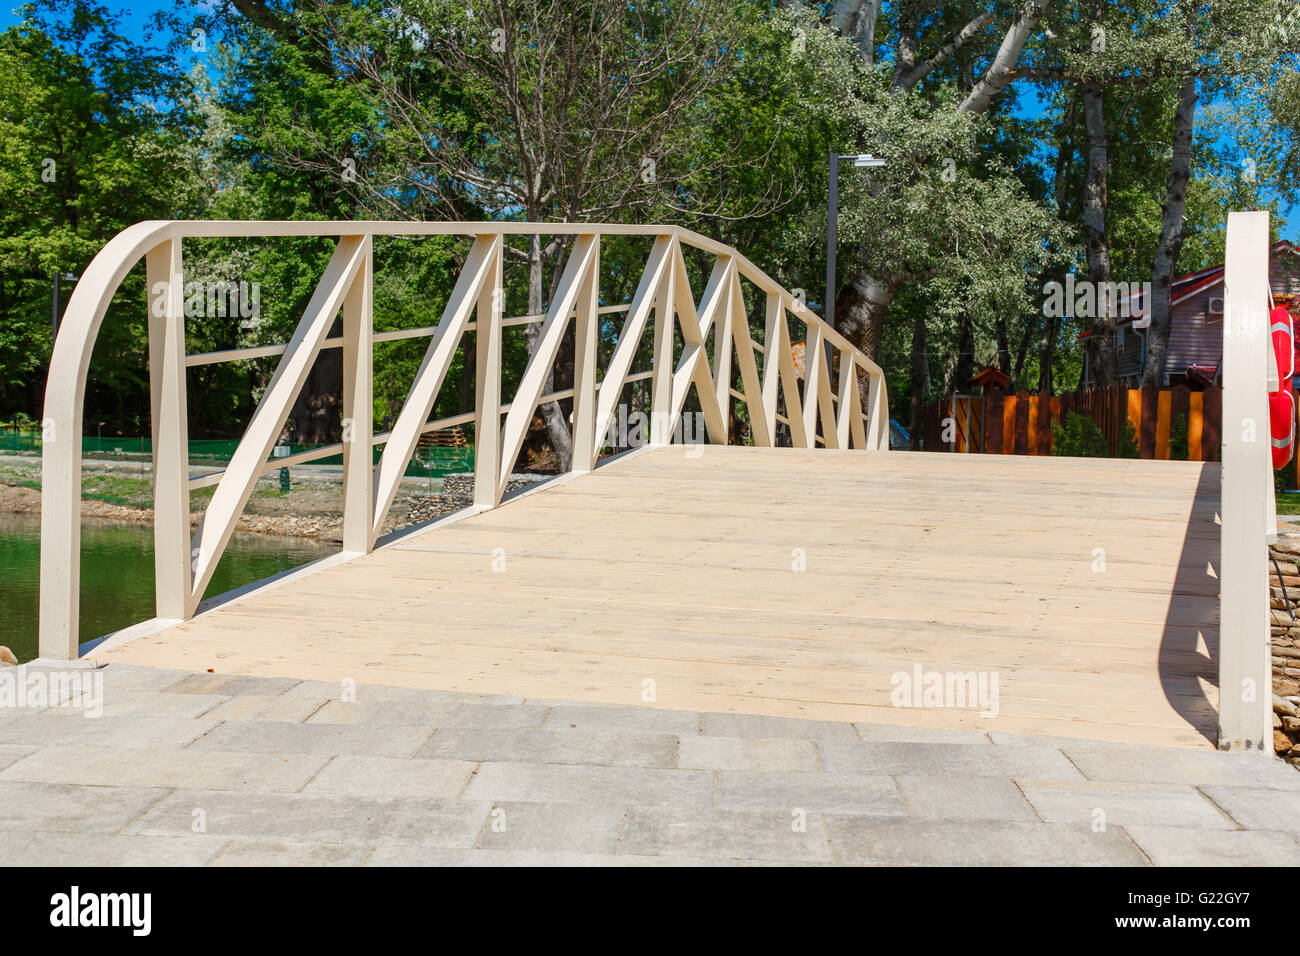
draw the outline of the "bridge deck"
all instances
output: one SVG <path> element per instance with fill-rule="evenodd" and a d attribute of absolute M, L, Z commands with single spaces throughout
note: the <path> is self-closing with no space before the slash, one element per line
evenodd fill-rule
<path fill-rule="evenodd" d="M 633 456 L 487 512 L 407 538 L 367 556 L 269 587 L 158 633 L 97 653 L 106 660 L 220 673 L 340 680 L 544 698 L 642 705 L 644 681 L 652 681 L 658 707 L 1210 747 L 1216 724 L 1217 581 L 1206 567 L 1218 564 L 1218 465 L 1196 463 L 918 454 L 873 455 L 708 446 L 694 459 L 679 446 Z M 974 709 L 892 707 L 891 677 L 918 664 L 926 671 L 997 674 L 999 714 L 984 718 Z"/>

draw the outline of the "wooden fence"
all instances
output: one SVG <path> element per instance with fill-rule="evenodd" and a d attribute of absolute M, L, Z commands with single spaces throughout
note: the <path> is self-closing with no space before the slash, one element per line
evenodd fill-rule
<path fill-rule="evenodd" d="M 1096 422 L 1105 438 L 1108 456 L 1118 456 L 1124 420 L 1131 423 L 1141 457 L 1168 460 L 1173 423 L 1181 416 L 1186 416 L 1188 460 L 1218 461 L 1220 457 L 1221 389 L 1216 387 L 1194 392 L 1185 385 L 1163 390 L 1151 386 L 1135 389 L 1118 387 L 1049 396 L 1026 393 L 953 396 L 948 402 L 927 405 L 922 448 L 933 451 L 1044 455 L 1053 453 L 1052 425 L 1062 423 L 1070 414 L 1085 414 Z"/>

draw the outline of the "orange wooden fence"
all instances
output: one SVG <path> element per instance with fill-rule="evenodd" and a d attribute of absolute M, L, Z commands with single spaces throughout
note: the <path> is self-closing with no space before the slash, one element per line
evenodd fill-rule
<path fill-rule="evenodd" d="M 1046 396 L 1024 392 L 1008 395 L 997 393 L 981 396 L 954 396 L 949 402 L 928 404 L 923 435 L 924 450 L 1042 455 L 1053 453 L 1052 424 L 1060 424 L 1071 414 L 1085 414 L 1097 423 L 1105 439 L 1109 456 L 1118 456 L 1124 421 L 1130 422 L 1141 457 L 1168 460 L 1174 423 L 1181 415 L 1186 417 L 1188 460 L 1219 461 L 1221 414 L 1221 388 L 1192 391 L 1186 385 L 1164 390 L 1148 386 L 1138 389 L 1120 387 Z"/>

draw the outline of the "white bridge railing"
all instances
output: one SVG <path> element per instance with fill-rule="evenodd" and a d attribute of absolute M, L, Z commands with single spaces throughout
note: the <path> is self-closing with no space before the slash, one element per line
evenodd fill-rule
<path fill-rule="evenodd" d="M 343 551 L 371 552 L 422 433 L 472 421 L 475 432 L 475 509 L 497 507 L 535 411 L 541 404 L 572 398 L 573 473 L 594 469 L 625 384 L 651 380 L 650 445 L 668 445 L 693 387 L 712 443 L 727 444 L 729 398 L 744 402 L 754 445 L 775 446 L 778 422 L 787 426 L 794 447 L 888 450 L 888 400 L 881 369 L 794 297 L 732 248 L 675 226 L 496 223 L 154 221 L 133 225 L 111 240 L 90 263 L 69 302 L 51 358 L 44 413 L 40 620 L 40 656 L 71 659 L 78 655 L 81 442 L 86 375 L 95 339 L 110 302 L 125 276 L 142 259 L 146 260 L 154 478 L 156 618 L 175 621 L 193 616 L 258 479 L 273 468 L 343 455 Z M 182 246 L 184 238 L 314 237 L 338 237 L 337 246 L 289 343 L 187 356 L 185 342 Z M 438 325 L 376 334 L 372 328 L 373 236 L 472 236 L 470 251 Z M 186 367 L 276 355 L 283 356 L 225 470 L 193 478 L 189 477 Z M 269 458 L 317 355 L 325 348 L 343 349 L 342 442 L 285 458 Z M 508 236 L 571 235 L 570 253 L 546 313 L 503 317 L 505 243 Z M 389 433 L 373 434 L 372 349 L 376 342 L 421 337 L 431 340 L 401 411 Z M 609 235 L 643 237 L 653 243 L 631 302 L 600 305 L 600 238 Z M 474 412 L 434 421 L 428 419 L 463 335 L 476 333 L 476 392 Z M 502 402 L 502 329 L 541 322 L 537 345 L 511 401 Z M 573 388 L 542 394 L 571 320 L 576 325 Z M 712 272 L 698 302 L 690 287 L 684 245 L 713 256 Z M 741 278 L 766 298 L 765 336 L 762 344 L 752 341 Z M 603 375 L 597 361 L 601 314 L 627 313 Z M 796 374 L 787 314 L 806 327 L 806 374 Z M 190 490 L 217 486 L 195 532 L 190 531 Z M 651 369 L 633 372 L 632 365 L 647 326 L 654 328 Z M 826 354 L 833 349 L 838 357 L 838 381 Z M 734 357 L 742 389 L 731 388 Z M 341 312 L 342 335 L 329 337 Z"/>
<path fill-rule="evenodd" d="M 1223 352 L 1221 530 L 1219 650 L 1219 749 L 1272 753 L 1272 691 L 1267 546 L 1276 536 L 1268 390 L 1276 388 L 1277 376 L 1269 319 L 1270 228 L 1268 212 L 1231 212 L 1227 223 Z"/>

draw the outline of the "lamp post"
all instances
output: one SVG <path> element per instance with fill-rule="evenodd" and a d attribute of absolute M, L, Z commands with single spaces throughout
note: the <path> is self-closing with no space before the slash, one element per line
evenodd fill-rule
<path fill-rule="evenodd" d="M 824 319 L 831 328 L 835 327 L 834 306 L 836 277 L 836 255 L 838 200 L 838 172 L 840 159 L 851 162 L 854 167 L 883 167 L 887 162 L 868 154 L 847 155 L 829 154 L 829 196 L 826 287 L 826 297 L 824 307 Z"/>
<path fill-rule="evenodd" d="M 63 273 L 55 271 L 53 279 L 52 337 L 52 341 L 57 335 L 60 317 L 60 300 L 61 280 L 76 282 L 80 277 L 71 273 Z"/>

